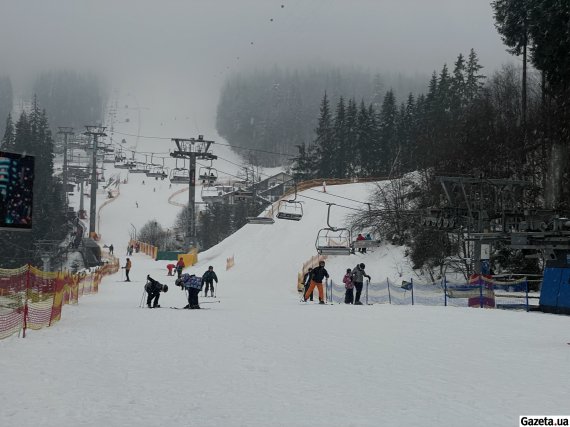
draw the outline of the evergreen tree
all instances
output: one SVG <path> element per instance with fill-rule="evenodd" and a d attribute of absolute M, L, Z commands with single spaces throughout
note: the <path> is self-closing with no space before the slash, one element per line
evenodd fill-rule
<path fill-rule="evenodd" d="M 334 119 L 334 126 L 333 130 L 334 134 L 334 144 L 337 148 L 334 158 L 334 167 L 331 173 L 332 176 L 342 178 L 346 176 L 347 170 L 346 159 L 348 155 L 349 145 L 348 137 L 347 133 L 348 129 L 346 116 L 344 98 L 341 96 L 338 102 Z"/>
<path fill-rule="evenodd" d="M 4 126 L 5 121 L 10 113 L 12 109 L 13 105 L 13 92 L 10 77 L 0 77 L 0 135 L 3 135 L 6 129 Z"/>
<path fill-rule="evenodd" d="M 468 58 L 466 66 L 465 93 L 467 101 L 472 101 L 477 95 L 482 87 L 484 83 L 485 76 L 478 73 L 484 67 L 479 64 L 477 55 L 474 49 L 471 49 Z"/>
<path fill-rule="evenodd" d="M 379 115 L 379 141 L 382 153 L 381 163 L 379 165 L 378 173 L 391 176 L 396 162 L 400 154 L 400 146 L 396 138 L 396 130 L 397 108 L 394 93 L 390 89 L 385 95 Z"/>
<path fill-rule="evenodd" d="M 334 136 L 333 121 L 330 110 L 330 106 L 326 91 L 321 102 L 320 112 L 316 134 L 315 144 L 316 148 L 316 160 L 317 176 L 321 178 L 328 178 L 332 176 L 336 151 Z"/>
<path fill-rule="evenodd" d="M 4 135 L 1 142 L 0 147 L 2 150 L 9 151 L 13 151 L 15 143 L 15 136 L 14 123 L 13 125 L 11 114 L 8 114 L 5 127 Z"/>
<path fill-rule="evenodd" d="M 453 113 L 459 112 L 463 108 L 466 103 L 465 96 L 465 61 L 463 54 L 459 54 L 455 63 L 454 64 L 453 76 L 451 77 L 450 88 L 450 106 Z"/>
<path fill-rule="evenodd" d="M 340 161 L 344 166 L 339 175 L 339 177 L 344 178 L 350 177 L 354 175 L 354 159 L 356 156 L 354 145 L 358 137 L 358 108 L 354 99 L 350 99 L 348 103 L 346 111 L 345 129 L 345 138 L 340 148 L 340 154 L 341 158 Z"/>

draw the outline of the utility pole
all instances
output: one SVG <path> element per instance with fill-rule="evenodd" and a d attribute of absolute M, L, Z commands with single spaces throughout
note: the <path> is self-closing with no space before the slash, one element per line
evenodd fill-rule
<path fill-rule="evenodd" d="M 92 155 L 91 185 L 90 215 L 89 220 L 89 236 L 91 237 L 93 232 L 95 234 L 96 218 L 96 196 L 98 183 L 97 178 L 97 155 L 98 145 L 97 136 L 106 136 L 105 131 L 106 127 L 102 126 L 92 126 L 86 125 L 84 135 L 93 136 Z"/>
<path fill-rule="evenodd" d="M 199 135 L 197 139 L 193 138 L 188 139 L 176 138 L 172 138 L 178 149 L 170 154 L 173 158 L 180 158 L 189 159 L 189 193 L 188 216 L 188 223 L 186 237 L 186 244 L 190 247 L 197 247 L 196 230 L 196 209 L 195 196 L 196 184 L 195 180 L 196 170 L 196 160 L 214 160 L 218 157 L 208 152 L 209 147 L 215 141 L 204 140 L 203 135 Z"/>
<path fill-rule="evenodd" d="M 65 194 L 65 202 L 66 210 L 67 212 L 68 200 L 68 169 L 67 162 L 68 140 L 68 135 L 73 135 L 73 127 L 58 127 L 58 134 L 63 134 L 64 136 L 63 162 L 63 186 Z"/>

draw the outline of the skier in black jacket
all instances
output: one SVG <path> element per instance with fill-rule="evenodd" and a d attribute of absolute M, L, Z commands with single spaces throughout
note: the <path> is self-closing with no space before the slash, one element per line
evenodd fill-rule
<path fill-rule="evenodd" d="M 312 293 L 315 287 L 317 287 L 319 298 L 319 304 L 325 304 L 324 299 L 324 295 L 322 282 L 325 277 L 328 279 L 329 275 L 325 268 L 325 261 L 321 260 L 318 267 L 314 268 L 311 275 L 311 282 L 309 288 L 304 296 L 304 301 L 306 301 Z"/>
<path fill-rule="evenodd" d="M 213 266 L 209 266 L 207 271 L 206 271 L 202 277 L 203 283 L 204 285 L 205 283 L 205 294 L 206 298 L 208 295 L 208 291 L 210 288 L 211 292 L 211 295 L 213 298 L 214 294 L 214 288 L 213 281 L 215 281 L 217 285 L 218 279 L 216 274 L 213 269 Z"/>
<path fill-rule="evenodd" d="M 148 294 L 147 299 L 147 304 L 148 308 L 159 308 L 160 306 L 158 302 L 160 296 L 160 292 L 168 292 L 168 286 L 164 285 L 153 279 L 147 274 L 147 282 L 145 285 L 145 290 Z M 153 303 L 151 307 L 151 302 Z"/>

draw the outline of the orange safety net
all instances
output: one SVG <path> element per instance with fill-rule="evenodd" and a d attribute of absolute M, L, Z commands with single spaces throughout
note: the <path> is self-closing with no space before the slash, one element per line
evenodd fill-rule
<path fill-rule="evenodd" d="M 3 339 L 21 331 L 25 334 L 26 329 L 39 329 L 49 326 L 61 319 L 63 304 L 77 304 L 81 295 L 97 293 L 99 283 L 104 276 L 118 271 L 119 267 L 118 260 L 111 264 L 107 264 L 90 273 L 81 273 L 77 274 L 44 272 L 32 266 L 25 266 L 18 269 L 0 269 L 0 339 Z"/>

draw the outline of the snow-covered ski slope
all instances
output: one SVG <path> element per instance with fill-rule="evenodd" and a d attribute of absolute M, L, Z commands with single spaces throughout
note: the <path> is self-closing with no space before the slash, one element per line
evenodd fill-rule
<path fill-rule="evenodd" d="M 0 342 L 0 426 L 399 426 L 491 426 L 516 425 L 520 414 L 569 414 L 570 318 L 553 315 L 446 307 L 398 306 L 358 306 L 301 304 L 295 289 L 297 273 L 305 260 L 316 253 L 314 243 L 318 229 L 326 225 L 326 204 L 302 196 L 305 214 L 301 222 L 277 220 L 274 225 L 247 225 L 217 246 L 199 255 L 200 264 L 186 270 L 200 275 L 212 264 L 220 280 L 217 291 L 220 303 L 206 304 L 211 298 L 200 298 L 205 311 L 171 310 L 186 305 L 184 293 L 166 276 L 165 261 L 156 262 L 141 253 L 133 255 L 132 283 L 122 282 L 121 272 L 104 279 L 97 295 L 82 297 L 78 306 L 64 306 L 61 322 L 43 331 L 30 331 L 27 339 L 10 338 Z M 129 233 L 153 219 L 170 229 L 179 208 L 168 203 L 169 196 L 181 187 L 133 173 L 120 188 L 120 196 L 101 210 L 99 229 L 103 244 L 113 244 L 123 266 Z M 410 274 L 401 249 L 385 246 L 370 254 L 328 258 L 327 267 L 332 277 L 339 282 L 345 269 L 363 261 L 373 279 L 401 280 L 399 273 Z M 192 120 L 173 116 L 164 106 L 153 104 L 153 110 L 141 110 L 141 135 L 192 136 L 199 130 L 208 138 L 220 141 L 207 125 L 198 130 Z M 299 195 L 365 210 L 364 205 L 334 195 L 365 202 L 373 184 L 352 184 L 305 191 Z M 139 309 L 146 274 L 169 285 L 170 291 L 160 297 L 161 310 Z M 138 133 L 138 111 L 124 106 L 151 106 L 142 99 L 119 101 L 117 130 L 131 134 Z M 167 152 L 171 141 L 140 138 L 138 150 Z M 350 210 L 333 206 L 330 223 L 339 227 Z M 235 267 L 225 272 L 226 257 L 235 256 Z M 105 176 L 128 173 L 110 168 L 105 171 Z M 98 204 L 105 202 L 105 192 L 99 192 Z M 136 143 L 134 137 L 126 137 L 128 146 Z M 185 202 L 187 192 L 175 200 Z"/>
<path fill-rule="evenodd" d="M 520 414 L 548 414 L 569 413 L 569 318 L 551 315 L 445 307 L 399 306 L 358 306 L 301 304 L 295 289 L 296 274 L 303 260 L 315 254 L 314 241 L 318 228 L 325 225 L 327 205 L 305 198 L 305 216 L 300 222 L 276 220 L 274 225 L 248 225 L 215 247 L 201 254 L 199 264 L 187 270 L 200 274 L 213 264 L 220 280 L 217 290 L 220 304 L 204 304 L 212 299 L 201 298 L 203 305 L 211 310 L 138 309 L 146 274 L 172 286 L 159 302 L 164 307 L 185 305 L 184 293 L 166 275 L 165 262 L 156 262 L 141 254 L 133 255 L 132 283 L 121 282 L 121 273 L 104 279 L 97 295 L 83 297 L 78 306 L 65 306 L 61 321 L 52 328 L 33 332 L 25 339 L 12 338 L 0 342 L 1 401 L 0 426 L 228 426 L 488 426 L 515 425 Z M 166 182 L 140 184 L 143 177 L 132 175 L 117 200 L 103 209 L 100 228 L 104 243 L 113 243 L 118 254 L 123 255 L 130 226 L 155 218 L 166 226 L 176 212 L 165 202 L 169 193 Z M 396 278 L 403 265 L 402 250 L 385 246 L 372 254 L 329 258 L 327 265 L 332 277 L 340 280 L 343 270 L 363 260 L 371 276 Z M 364 201 L 371 183 L 328 187 L 328 194 L 309 190 L 300 194 L 357 208 L 358 203 L 336 198 L 333 194 Z M 331 223 L 338 226 L 349 210 L 333 208 Z M 235 268 L 224 271 L 226 258 L 235 254 Z"/>

